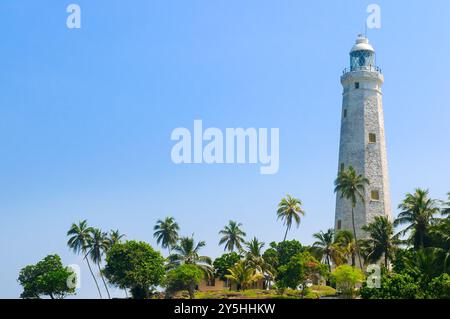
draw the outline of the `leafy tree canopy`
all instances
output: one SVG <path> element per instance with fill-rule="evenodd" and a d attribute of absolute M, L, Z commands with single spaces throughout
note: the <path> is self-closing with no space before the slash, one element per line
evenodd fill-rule
<path fill-rule="evenodd" d="M 117 243 L 107 252 L 106 261 L 106 265 L 104 271 L 105 276 L 112 284 L 122 288 L 130 288 L 133 297 L 139 299 L 147 298 L 151 290 L 162 283 L 165 273 L 164 264 L 164 260 L 160 253 L 156 251 L 148 244 L 144 242 L 132 241 L 128 241 L 124 243 Z"/>
<path fill-rule="evenodd" d="M 200 283 L 200 282 L 204 276 L 204 272 L 200 268 L 195 265 L 191 264 L 183 264 L 167 272 L 166 285 L 167 294 L 171 295 L 176 292 L 182 290 L 188 290 L 191 299 L 194 299 L 195 293 L 195 286 Z"/>
<path fill-rule="evenodd" d="M 21 270 L 17 281 L 22 285 L 23 289 L 21 296 L 21 298 L 41 298 L 41 296 L 47 296 L 53 299 L 61 299 L 71 294 L 75 293 L 76 280 L 75 273 L 67 267 L 63 266 L 61 259 L 58 255 L 48 255 L 41 261 L 34 265 L 28 265 Z"/>
<path fill-rule="evenodd" d="M 327 269 L 326 265 L 322 264 L 316 259 L 308 252 L 304 252 L 293 256 L 287 264 L 280 267 L 277 279 L 277 286 L 280 288 L 288 288 L 297 289 L 297 287 L 301 286 L 303 293 L 306 289 L 306 285 L 308 281 L 312 281 L 313 279 L 323 275 L 326 275 Z"/>
<path fill-rule="evenodd" d="M 228 269 L 232 268 L 241 258 L 240 255 L 235 252 L 231 252 L 233 253 L 227 253 L 215 259 L 213 263 L 215 274 L 218 277 L 223 280 L 225 280 L 228 273 Z"/>

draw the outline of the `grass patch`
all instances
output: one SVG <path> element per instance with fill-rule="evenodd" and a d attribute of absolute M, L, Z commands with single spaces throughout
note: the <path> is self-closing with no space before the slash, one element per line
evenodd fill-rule
<path fill-rule="evenodd" d="M 301 299 L 300 291 L 297 290 L 287 289 L 282 294 L 274 290 L 256 290 L 235 291 L 227 290 L 216 291 L 202 292 L 196 292 L 196 298 L 199 299 Z M 316 299 L 325 296 L 335 295 L 336 291 L 334 288 L 326 286 L 313 286 L 309 288 L 305 297 L 307 299 Z"/>

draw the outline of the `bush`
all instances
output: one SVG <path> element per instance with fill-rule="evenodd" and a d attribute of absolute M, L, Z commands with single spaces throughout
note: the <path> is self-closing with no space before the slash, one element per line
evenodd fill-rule
<path fill-rule="evenodd" d="M 426 296 L 427 298 L 436 299 L 450 299 L 450 275 L 449 275 L 445 273 L 438 277 L 434 278 L 429 285 L 427 291 Z"/>
<path fill-rule="evenodd" d="M 420 293 L 420 287 L 418 283 L 408 274 L 398 274 L 392 273 L 390 274 L 386 274 L 381 276 L 380 288 L 370 288 L 364 285 L 360 292 L 363 299 L 414 299 L 419 297 Z"/>
<path fill-rule="evenodd" d="M 332 277 L 335 279 L 337 288 L 342 294 L 345 298 L 354 298 L 356 294 L 356 285 L 362 283 L 364 279 L 364 274 L 359 268 L 355 268 L 348 265 L 341 265 L 335 269 L 332 273 Z"/>

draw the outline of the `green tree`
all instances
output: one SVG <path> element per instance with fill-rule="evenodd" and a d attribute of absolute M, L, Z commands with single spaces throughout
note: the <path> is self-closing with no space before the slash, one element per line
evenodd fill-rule
<path fill-rule="evenodd" d="M 264 252 L 263 256 L 275 269 L 288 263 L 292 257 L 306 250 L 305 249 L 298 240 L 289 240 L 291 241 L 286 240 L 278 243 L 272 242 L 269 249 Z"/>
<path fill-rule="evenodd" d="M 305 295 L 307 288 L 307 283 L 312 282 L 314 279 L 326 274 L 326 265 L 323 265 L 308 252 L 304 252 L 293 256 L 287 264 L 279 268 L 277 280 L 277 287 L 281 289 L 289 288 L 294 289 L 300 287 L 302 296 Z"/>
<path fill-rule="evenodd" d="M 84 261 L 86 260 L 89 270 L 93 278 L 99 294 L 100 298 L 103 298 L 96 278 L 92 270 L 89 260 L 87 257 L 89 247 L 92 240 L 91 235 L 93 228 L 88 226 L 86 220 L 82 220 L 77 224 L 73 223 L 66 235 L 70 237 L 67 243 L 68 247 L 76 254 L 82 253 Z"/>
<path fill-rule="evenodd" d="M 435 220 L 435 216 L 439 211 L 436 200 L 430 199 L 428 196 L 428 190 L 416 189 L 413 194 L 408 193 L 403 201 L 398 208 L 402 210 L 394 222 L 394 226 L 406 225 L 406 228 L 399 233 L 403 235 L 410 233 L 409 241 L 416 249 L 425 247 L 429 239 L 429 231 L 431 226 Z"/>
<path fill-rule="evenodd" d="M 151 290 L 162 283 L 165 274 L 164 263 L 164 259 L 160 253 L 156 251 L 148 244 L 144 242 L 132 241 L 127 241 L 124 243 L 119 243 L 111 247 L 106 256 L 106 263 L 104 273 L 110 283 L 119 287 L 122 289 L 129 288 L 134 299 L 143 299 L 148 298 Z"/>
<path fill-rule="evenodd" d="M 167 217 L 163 220 L 158 220 L 156 224 L 153 229 L 155 230 L 153 235 L 156 239 L 158 245 L 165 249 L 168 249 L 170 256 L 171 250 L 177 243 L 179 236 L 178 237 L 179 225 L 175 221 L 174 217 Z"/>
<path fill-rule="evenodd" d="M 313 247 L 319 252 L 319 254 L 325 261 L 328 266 L 329 271 L 331 272 L 331 262 L 332 256 L 334 253 L 335 248 L 334 243 L 334 230 L 332 229 L 328 229 L 324 234 L 323 230 L 318 233 L 313 234 L 313 237 L 317 240 L 313 243 Z"/>
<path fill-rule="evenodd" d="M 191 264 L 195 265 L 204 271 L 207 276 L 212 276 L 213 268 L 211 267 L 212 261 L 210 257 L 200 255 L 200 250 L 207 244 L 203 241 L 198 242 L 196 245 L 193 236 L 190 237 L 184 237 L 180 238 L 178 245 L 173 248 L 174 253 L 169 256 L 169 268 L 173 268 L 178 266 L 182 264 Z"/>
<path fill-rule="evenodd" d="M 385 268 L 388 268 L 388 263 L 393 257 L 396 248 L 399 243 L 398 235 L 394 235 L 394 229 L 393 225 L 389 219 L 385 216 L 376 216 L 373 222 L 366 225 L 361 228 L 367 233 L 369 237 L 366 241 L 368 248 L 368 260 L 371 262 L 377 262 L 380 258 L 384 257 L 384 264 Z"/>
<path fill-rule="evenodd" d="M 302 201 L 289 195 L 281 200 L 278 206 L 277 215 L 277 219 L 281 219 L 286 227 L 286 230 L 283 241 L 285 241 L 287 237 L 288 232 L 292 226 L 294 221 L 297 227 L 300 225 L 301 220 L 301 216 L 303 216 L 306 214 L 302 208 Z"/>
<path fill-rule="evenodd" d="M 351 202 L 351 211 L 352 221 L 353 235 L 355 239 L 356 247 L 357 252 L 359 252 L 358 245 L 358 240 L 356 232 L 355 220 L 354 215 L 354 210 L 358 201 L 364 204 L 365 200 L 365 186 L 369 184 L 369 180 L 362 175 L 358 175 L 352 166 L 349 166 L 347 170 L 342 170 L 338 173 L 338 177 L 335 181 L 335 192 L 340 194 L 341 198 L 345 198 Z M 358 258 L 360 267 L 362 270 L 363 266 L 362 261 L 359 253 L 357 253 Z"/>
<path fill-rule="evenodd" d="M 102 272 L 101 265 L 102 260 L 104 253 L 108 251 L 111 242 L 108 237 L 107 233 L 102 232 L 99 228 L 92 228 L 91 231 L 91 239 L 89 242 L 89 256 L 94 264 L 98 266 L 99 273 L 107 293 L 109 300 L 111 297 L 107 285 Z"/>
<path fill-rule="evenodd" d="M 175 292 L 183 290 L 187 290 L 191 299 L 195 299 L 195 288 L 200 282 L 203 277 L 203 272 L 199 268 L 194 265 L 190 264 L 183 264 L 171 270 L 167 273 L 166 286 L 166 293 L 170 296 L 174 294 Z"/>
<path fill-rule="evenodd" d="M 362 299 L 415 299 L 420 293 L 420 287 L 413 277 L 407 274 L 401 273 L 400 274 L 394 273 L 386 273 L 381 276 L 380 287 L 378 288 L 375 287 L 371 288 L 364 284 L 360 291 Z"/>
<path fill-rule="evenodd" d="M 75 294 L 75 281 L 78 280 L 72 270 L 62 265 L 61 258 L 57 255 L 48 255 L 41 261 L 34 265 L 29 265 L 21 269 L 18 279 L 18 281 L 23 288 L 21 298 L 41 298 L 41 296 L 48 296 L 52 299 L 61 299 L 71 294 Z"/>
<path fill-rule="evenodd" d="M 249 288 L 253 283 L 263 278 L 262 274 L 258 272 L 245 260 L 241 260 L 228 270 L 230 272 L 225 277 L 230 280 L 236 283 L 238 290 L 245 290 Z"/>
<path fill-rule="evenodd" d="M 226 280 L 225 274 L 226 276 L 228 273 L 228 269 L 233 267 L 241 258 L 240 255 L 235 252 L 230 252 L 232 253 L 227 253 L 215 259 L 213 263 L 214 268 L 215 276 L 219 277 L 222 280 Z"/>
<path fill-rule="evenodd" d="M 219 245 L 225 244 L 224 249 L 229 251 L 233 252 L 235 248 L 239 251 L 242 251 L 242 246 L 245 240 L 246 233 L 240 228 L 242 224 L 235 221 L 229 221 L 229 225 L 225 226 L 223 230 L 219 231 L 219 235 L 223 235 L 219 242 Z"/>
<path fill-rule="evenodd" d="M 336 287 L 342 294 L 346 298 L 354 298 L 356 295 L 356 286 L 362 283 L 364 279 L 364 275 L 361 269 L 356 268 L 348 265 L 341 265 L 332 271 L 332 275 L 336 283 Z"/>
<path fill-rule="evenodd" d="M 432 280 L 428 287 L 426 295 L 427 298 L 438 299 L 450 299 L 450 275 L 445 273 L 437 277 Z"/>

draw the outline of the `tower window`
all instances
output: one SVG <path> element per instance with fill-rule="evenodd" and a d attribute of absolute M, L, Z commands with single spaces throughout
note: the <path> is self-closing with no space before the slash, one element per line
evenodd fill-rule
<path fill-rule="evenodd" d="M 355 89 L 359 89 L 360 87 L 360 83 L 359 82 L 355 82 Z"/>
<path fill-rule="evenodd" d="M 376 143 L 376 134 L 372 133 L 369 133 L 369 143 Z"/>
<path fill-rule="evenodd" d="M 342 227 L 341 223 L 341 220 L 338 220 L 337 223 L 337 230 L 341 230 L 341 225 Z"/>
<path fill-rule="evenodd" d="M 381 199 L 380 198 L 379 191 L 377 190 L 372 190 L 371 193 L 371 200 L 377 201 Z"/>
<path fill-rule="evenodd" d="M 344 171 L 345 166 L 344 163 L 341 163 L 340 166 L 340 171 Z"/>
<path fill-rule="evenodd" d="M 348 117 L 347 116 L 347 109 L 344 109 L 344 118 Z"/>

